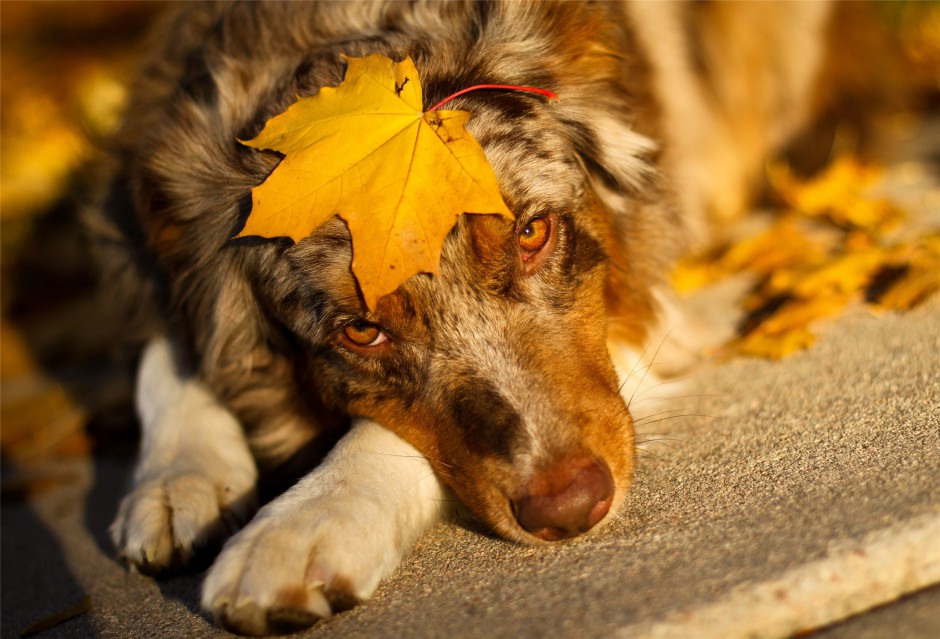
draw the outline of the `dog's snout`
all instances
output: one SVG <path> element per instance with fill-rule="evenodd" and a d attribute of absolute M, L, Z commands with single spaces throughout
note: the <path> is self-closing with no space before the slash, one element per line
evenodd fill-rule
<path fill-rule="evenodd" d="M 546 541 L 555 541 L 575 536 L 586 532 L 603 519 L 610 507 L 613 496 L 613 486 L 610 472 L 604 463 L 595 458 L 576 457 L 567 459 L 537 473 L 529 483 L 526 492 L 512 502 L 514 515 L 520 526 L 533 535 Z"/>

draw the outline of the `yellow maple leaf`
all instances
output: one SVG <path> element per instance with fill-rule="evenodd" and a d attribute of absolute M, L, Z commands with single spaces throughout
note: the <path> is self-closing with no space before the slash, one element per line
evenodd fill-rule
<path fill-rule="evenodd" d="M 784 304 L 759 326 L 759 331 L 767 335 L 781 335 L 788 332 L 804 330 L 814 321 L 838 315 L 855 297 L 851 294 L 835 294 L 826 296 L 801 299 L 793 299 Z"/>
<path fill-rule="evenodd" d="M 768 230 L 753 237 L 741 241 L 730 248 L 721 259 L 720 263 L 725 272 L 732 273 L 745 270 L 762 275 L 768 275 L 780 269 L 797 264 L 819 262 L 824 247 L 804 233 L 791 219 L 783 218 Z"/>
<path fill-rule="evenodd" d="M 888 200 L 871 195 L 870 190 L 879 180 L 881 172 L 878 168 L 865 165 L 853 156 L 844 156 L 837 159 L 818 176 L 804 181 L 796 178 L 785 165 L 771 165 L 768 169 L 768 177 L 777 192 L 798 212 L 809 217 L 825 218 L 843 227 L 863 229 L 875 233 L 879 233 L 897 224 L 902 217 L 901 211 Z"/>
<path fill-rule="evenodd" d="M 730 275 L 745 272 L 772 277 L 795 265 L 818 263 L 822 261 L 827 247 L 823 241 L 806 233 L 796 225 L 793 219 L 785 217 L 763 232 L 713 250 L 703 255 L 695 255 L 682 259 L 675 265 L 670 277 L 673 285 L 679 293 L 686 293 L 705 286 Z"/>
<path fill-rule="evenodd" d="M 781 359 L 794 353 L 808 348 L 815 342 L 815 336 L 805 327 L 796 327 L 791 330 L 770 334 L 760 331 L 748 334 L 732 345 L 735 351 L 743 354 L 774 359 Z"/>
<path fill-rule="evenodd" d="M 903 310 L 911 308 L 923 301 L 940 289 L 940 235 L 931 235 L 917 242 L 898 245 L 894 249 L 891 266 L 905 270 L 903 274 L 886 292 L 877 302 L 880 307 L 892 310 Z"/>
<path fill-rule="evenodd" d="M 888 253 L 882 248 L 875 246 L 870 248 L 837 256 L 794 283 L 793 292 L 801 298 L 819 297 L 844 293 L 853 293 L 864 289 L 869 283 L 873 275 L 885 262 Z"/>
<path fill-rule="evenodd" d="M 345 80 L 336 87 L 325 87 L 312 97 L 300 99 L 281 114 L 270 119 L 256 138 L 242 143 L 257 149 L 273 149 L 286 155 L 264 183 L 252 189 L 252 210 L 239 237 L 254 235 L 300 240 L 337 214 L 349 226 L 353 248 L 352 267 L 368 308 L 375 308 L 378 300 L 416 273 L 437 273 L 443 241 L 461 213 L 512 215 L 501 196 L 495 175 L 482 149 L 465 128 L 470 113 L 450 110 L 423 112 L 422 90 L 417 70 L 409 57 L 399 63 L 379 54 L 349 59 Z"/>

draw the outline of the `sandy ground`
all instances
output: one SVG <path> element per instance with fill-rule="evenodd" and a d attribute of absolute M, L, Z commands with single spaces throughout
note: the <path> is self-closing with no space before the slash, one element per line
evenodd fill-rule
<path fill-rule="evenodd" d="M 306 632 L 304 637 L 779 637 L 817 628 L 940 581 L 940 298 L 907 313 L 876 316 L 860 308 L 827 326 L 815 347 L 781 362 L 744 359 L 708 365 L 687 381 L 674 419 L 638 421 L 643 447 L 636 487 L 621 517 L 589 540 L 545 548 L 520 547 L 466 526 L 447 524 L 434 529 L 372 600 Z M 116 561 L 106 531 L 131 469 L 127 459 L 99 457 L 47 466 L 52 487 L 28 501 L 5 501 L 2 513 L 2 637 L 14 637 L 35 620 L 64 610 L 90 594 L 91 610 L 40 635 L 44 637 L 208 637 L 223 634 L 197 611 L 198 574 L 160 582 L 128 572 Z M 905 637 L 935 637 L 940 630 L 940 597 L 927 593 L 911 612 L 897 614 L 914 624 Z M 836 627 L 823 636 L 862 636 Z M 860 618 L 874 625 L 882 612 Z"/>

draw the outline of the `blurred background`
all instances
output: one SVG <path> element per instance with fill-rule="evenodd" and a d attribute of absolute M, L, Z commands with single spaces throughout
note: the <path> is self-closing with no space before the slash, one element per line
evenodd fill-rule
<path fill-rule="evenodd" d="M 156 2 L 5 2 L 0 3 L 0 304 L 0 449 L 3 459 L 3 498 L 17 497 L 42 485 L 22 472 L 51 458 L 88 454 L 96 443 L 128 448 L 134 444 L 133 414 L 129 403 L 130 379 L 125 366 L 107 344 L 117 331 L 108 315 L 99 312 L 95 273 L 76 215 L 86 198 L 95 154 L 118 123 L 141 37 L 152 19 L 165 6 Z"/>
<path fill-rule="evenodd" d="M 0 244 L 0 417 L 5 499 L 42 489 L 42 482 L 21 471 L 51 458 L 86 455 L 93 451 L 125 451 L 133 448 L 135 435 L 130 399 L 131 367 L 112 347 L 119 328 L 101 312 L 95 293 L 97 282 L 75 214 L 86 197 L 95 155 L 118 123 L 143 32 L 164 3 L 152 2 L 19 2 L 4 0 L 0 5 Z M 900 111 L 885 115 L 884 126 L 910 138 L 921 120 L 937 117 L 940 106 L 940 2 L 885 2 L 874 5 L 900 60 L 899 86 L 906 96 Z M 698 262 L 685 274 L 684 286 L 728 256 L 726 251 L 710 255 L 711 264 Z M 935 172 L 940 156 L 919 168 Z M 788 192 L 799 200 L 799 186 L 790 185 Z"/>

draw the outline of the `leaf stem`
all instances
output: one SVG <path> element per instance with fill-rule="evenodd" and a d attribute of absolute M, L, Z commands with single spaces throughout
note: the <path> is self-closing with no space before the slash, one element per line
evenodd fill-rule
<path fill-rule="evenodd" d="M 455 98 L 469 92 L 477 90 L 506 90 L 521 91 L 539 94 L 546 97 L 550 100 L 554 100 L 558 97 L 554 92 L 544 89 L 526 86 L 493 84 L 483 84 L 469 87 L 455 93 L 445 98 L 426 111 L 433 112 L 438 110 L 445 104 Z"/>

